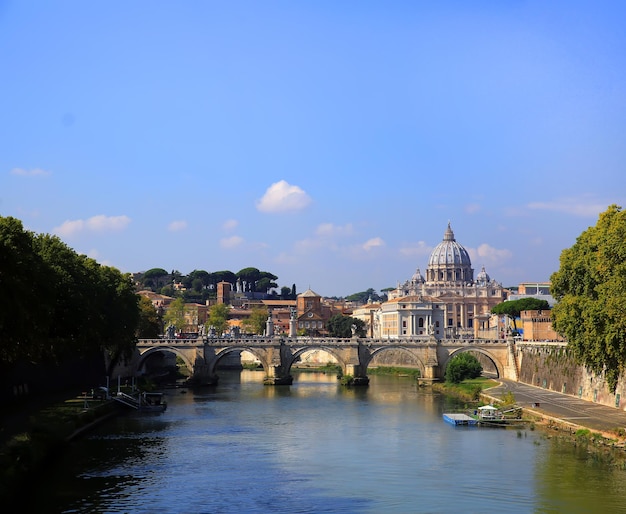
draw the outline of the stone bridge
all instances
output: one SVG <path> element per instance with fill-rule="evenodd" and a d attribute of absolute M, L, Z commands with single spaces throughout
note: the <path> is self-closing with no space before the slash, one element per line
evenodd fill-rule
<path fill-rule="evenodd" d="M 219 362 L 228 356 L 237 356 L 244 351 L 251 353 L 261 362 L 266 374 L 265 383 L 275 385 L 292 383 L 291 368 L 304 353 L 314 350 L 322 350 L 332 355 L 337 361 L 343 374 L 353 376 L 356 384 L 368 384 L 367 369 L 375 357 L 387 351 L 406 352 L 411 361 L 418 364 L 421 380 L 436 381 L 444 378 L 447 365 L 451 357 L 460 352 L 471 352 L 481 355 L 493 363 L 499 377 L 517 380 L 519 375 L 514 340 L 458 339 L 437 340 L 433 338 L 389 339 L 353 338 L 349 339 L 297 337 L 277 337 L 172 339 L 142 339 L 138 341 L 136 353 L 132 360 L 116 371 L 117 375 L 132 376 L 139 375 L 147 359 L 156 352 L 171 352 L 180 357 L 191 372 L 191 381 L 200 384 L 214 384 L 218 382 L 217 368 Z"/>

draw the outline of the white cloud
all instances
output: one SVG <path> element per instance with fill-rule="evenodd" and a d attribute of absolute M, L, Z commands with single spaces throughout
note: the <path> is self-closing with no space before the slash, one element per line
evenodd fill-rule
<path fill-rule="evenodd" d="M 385 242 L 379 237 L 375 237 L 370 239 L 364 243 L 362 247 L 365 251 L 369 251 L 373 249 L 374 248 L 385 246 Z"/>
<path fill-rule="evenodd" d="M 317 228 L 315 232 L 319 236 L 324 237 L 347 236 L 353 234 L 353 228 L 352 224 L 347 224 L 343 226 L 339 226 L 332 223 L 321 223 Z"/>
<path fill-rule="evenodd" d="M 479 212 L 482 208 L 480 204 L 473 203 L 471 204 L 467 204 L 465 207 L 465 211 L 469 214 L 473 214 Z"/>
<path fill-rule="evenodd" d="M 301 210 L 308 206 L 311 202 L 311 198 L 300 187 L 288 184 L 284 179 L 271 185 L 267 190 L 263 196 L 257 203 L 257 209 L 262 212 L 283 212 Z"/>
<path fill-rule="evenodd" d="M 225 221 L 222 226 L 223 230 L 228 232 L 233 230 L 237 228 L 239 224 L 238 220 L 232 219 L 228 219 L 230 220 Z"/>
<path fill-rule="evenodd" d="M 483 262 L 487 262 L 491 264 L 503 262 L 511 258 L 513 254 L 509 249 L 497 249 L 483 242 L 477 249 L 467 249 L 473 263 L 482 260 Z"/>
<path fill-rule="evenodd" d="M 532 202 L 527 204 L 527 208 L 533 210 L 545 210 L 555 212 L 559 212 L 584 217 L 597 217 L 600 213 L 605 211 L 609 204 L 601 204 L 594 201 L 589 201 L 585 198 L 566 198 L 548 202 Z"/>
<path fill-rule="evenodd" d="M 67 220 L 61 225 L 53 229 L 53 232 L 62 237 L 69 237 L 85 231 L 92 232 L 117 231 L 123 230 L 130 222 L 130 218 L 124 215 L 120 216 L 110 216 L 98 215 L 85 220 Z"/>
<path fill-rule="evenodd" d="M 38 176 L 47 176 L 51 174 L 51 172 L 42 169 L 36 168 L 31 170 L 27 170 L 20 168 L 13 168 L 10 173 L 17 176 L 33 177 Z"/>
<path fill-rule="evenodd" d="M 224 238 L 220 240 L 220 246 L 223 248 L 229 249 L 234 248 L 240 246 L 244 241 L 243 237 L 238 236 L 234 235 L 227 238 Z"/>
<path fill-rule="evenodd" d="M 433 247 L 429 246 L 423 241 L 418 241 L 420 242 L 410 244 L 402 247 L 399 249 L 399 253 L 403 256 L 408 257 L 423 256 L 428 255 L 429 257 L 432 252 Z"/>
<path fill-rule="evenodd" d="M 186 229 L 188 225 L 186 221 L 181 220 L 179 221 L 172 221 L 172 222 L 168 224 L 168 230 L 172 232 L 176 232 L 181 231 Z"/>

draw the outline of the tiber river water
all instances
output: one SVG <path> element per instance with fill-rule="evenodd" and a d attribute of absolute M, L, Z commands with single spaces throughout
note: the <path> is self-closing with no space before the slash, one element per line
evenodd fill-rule
<path fill-rule="evenodd" d="M 548 438 L 542 431 L 450 426 L 442 421 L 442 412 L 457 407 L 453 401 L 419 387 L 409 378 L 372 376 L 369 388 L 343 389 L 334 376 L 317 373 L 295 374 L 293 386 L 263 386 L 263 372 L 222 372 L 219 387 L 192 391 L 169 390 L 167 412 L 159 414 L 120 416 L 72 445 L 68 455 L 50 470 L 47 482 L 33 484 L 32 493 L 20 507 L 19 512 L 116 513 L 412 513 L 626 513 L 626 473 L 568 442 Z"/>

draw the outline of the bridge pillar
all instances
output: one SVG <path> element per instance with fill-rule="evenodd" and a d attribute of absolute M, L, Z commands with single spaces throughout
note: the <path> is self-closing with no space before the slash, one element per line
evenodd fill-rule
<path fill-rule="evenodd" d="M 424 366 L 424 376 L 420 378 L 420 382 L 424 382 L 431 383 L 439 380 L 439 367 L 438 363 L 435 358 L 430 357 L 427 361 Z"/>
<path fill-rule="evenodd" d="M 363 369 L 363 366 L 359 364 L 346 364 L 343 371 L 345 375 L 349 375 L 353 377 L 352 385 L 369 385 L 369 379 Z"/>
<path fill-rule="evenodd" d="M 293 382 L 293 378 L 290 374 L 286 373 L 284 366 L 280 365 L 270 365 L 265 368 L 266 374 L 264 381 L 264 385 L 291 385 Z"/>
<path fill-rule="evenodd" d="M 214 373 L 211 373 L 209 366 L 205 364 L 196 363 L 193 369 L 193 375 L 186 381 L 191 385 L 216 385 L 219 379 L 218 375 Z"/>

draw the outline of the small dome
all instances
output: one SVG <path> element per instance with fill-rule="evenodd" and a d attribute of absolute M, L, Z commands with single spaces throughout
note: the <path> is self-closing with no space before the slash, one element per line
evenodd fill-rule
<path fill-rule="evenodd" d="M 421 274 L 420 270 L 418 267 L 416 271 L 413 275 L 411 279 L 411 282 L 414 283 L 423 283 L 426 281 L 425 280 Z"/>
<path fill-rule="evenodd" d="M 456 242 L 453 232 L 448 222 L 448 226 L 445 232 L 443 241 L 436 246 L 431 254 L 428 266 L 433 267 L 443 266 L 447 265 L 471 267 L 471 260 L 467 251 L 463 246 Z"/>
<path fill-rule="evenodd" d="M 482 266 L 480 273 L 477 275 L 476 282 L 481 285 L 485 285 L 489 283 L 491 279 L 490 278 L 488 274 L 486 272 L 484 266 Z"/>

